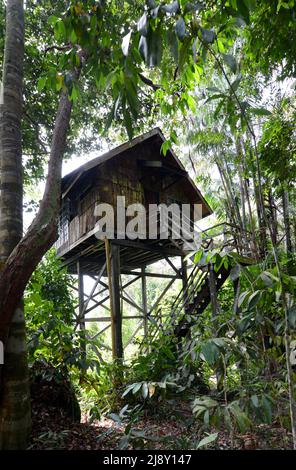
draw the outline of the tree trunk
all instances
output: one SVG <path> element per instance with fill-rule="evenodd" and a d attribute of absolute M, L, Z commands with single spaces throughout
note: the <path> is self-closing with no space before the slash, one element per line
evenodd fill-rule
<path fill-rule="evenodd" d="M 8 0 L 7 5 L 7 25 L 5 43 L 5 55 L 3 81 L 4 102 L 1 108 L 0 126 L 1 130 L 0 153 L 1 170 L 0 225 L 0 338 L 4 345 L 4 365 L 0 365 L 0 449 L 17 449 L 26 447 L 30 422 L 30 405 L 25 344 L 24 315 L 21 307 L 23 293 L 32 273 L 46 252 L 57 238 L 57 224 L 60 202 L 61 168 L 67 133 L 73 104 L 69 101 L 67 91 L 62 93 L 53 133 L 45 192 L 37 215 L 26 234 L 22 238 L 22 182 L 21 137 L 20 127 L 22 110 L 22 67 L 19 63 L 23 56 L 23 22 L 22 9 L 23 5 L 21 0 Z M 79 71 L 73 74 L 78 77 Z"/>
<path fill-rule="evenodd" d="M 286 250 L 288 254 L 292 254 L 292 250 L 291 229 L 290 225 L 289 204 L 289 196 L 287 191 L 283 189 L 282 192 L 282 197 L 283 215 L 285 231 L 286 245 Z"/>
<path fill-rule="evenodd" d="M 3 75 L 3 101 L 1 105 L 0 122 L 0 190 L 1 194 L 0 203 L 0 270 L 19 241 L 22 237 L 23 221 L 22 213 L 23 209 L 22 154 L 21 133 L 23 69 L 24 45 L 24 16 L 22 0 L 8 0 L 6 10 L 6 30 Z M 23 304 L 20 297 L 12 313 L 12 320 L 7 333 L 8 337 L 5 347 L 4 363 L 1 387 L 0 402 L 0 449 L 18 449 L 25 448 L 27 444 L 31 422 L 30 411 L 30 401 L 26 346 L 25 324 L 23 309 Z"/>
<path fill-rule="evenodd" d="M 265 210 L 263 204 L 263 196 L 261 193 L 261 187 L 259 183 L 256 175 L 256 171 L 253 165 L 251 165 L 252 171 L 252 175 L 254 190 L 254 194 L 257 212 L 259 232 L 259 246 L 260 256 L 263 260 L 267 250 L 267 231 L 265 214 Z"/>
<path fill-rule="evenodd" d="M 7 340 L 7 335 L 14 310 L 18 305 L 31 275 L 44 255 L 52 245 L 57 238 L 57 226 L 60 204 L 61 171 L 63 154 L 65 147 L 67 132 L 70 120 L 72 105 L 68 98 L 67 92 L 64 92 L 61 97 L 53 134 L 50 157 L 48 168 L 48 173 L 44 195 L 38 212 L 27 232 L 12 252 L 4 265 L 0 275 L 0 340 L 5 344 Z"/>
<path fill-rule="evenodd" d="M 275 245 L 277 245 L 278 239 L 278 230 L 277 217 L 275 201 L 273 194 L 272 189 L 269 189 L 268 193 L 269 209 L 270 224 L 271 228 L 272 242 Z"/>

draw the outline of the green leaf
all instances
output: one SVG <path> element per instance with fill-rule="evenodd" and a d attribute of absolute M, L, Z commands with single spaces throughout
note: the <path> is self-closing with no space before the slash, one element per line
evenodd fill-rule
<path fill-rule="evenodd" d="M 213 43 L 216 37 L 216 35 L 214 31 L 201 28 L 201 32 L 202 38 L 207 44 L 209 44 Z"/>
<path fill-rule="evenodd" d="M 118 423 L 121 423 L 121 420 L 120 416 L 114 413 L 110 413 L 109 416 L 112 420 Z"/>
<path fill-rule="evenodd" d="M 255 0 L 243 0 L 243 1 L 245 5 L 248 9 L 249 11 L 253 11 L 256 7 L 256 5 L 257 1 Z"/>
<path fill-rule="evenodd" d="M 267 109 L 262 107 L 256 108 L 249 107 L 249 111 L 253 114 L 259 116 L 270 116 L 272 113 L 268 110 Z"/>
<path fill-rule="evenodd" d="M 49 24 L 54 26 L 57 22 L 59 18 L 53 15 L 49 17 L 47 21 L 48 23 Z"/>
<path fill-rule="evenodd" d="M 259 400 L 257 395 L 252 395 L 251 397 L 251 401 L 254 407 L 257 408 L 259 407 Z"/>
<path fill-rule="evenodd" d="M 74 82 L 72 89 L 71 95 L 70 96 L 71 100 L 76 101 L 78 99 L 79 95 L 79 90 L 76 84 Z"/>
<path fill-rule="evenodd" d="M 142 385 L 142 383 L 138 383 L 134 384 L 132 391 L 133 394 L 135 394 L 141 389 Z"/>
<path fill-rule="evenodd" d="M 245 332 L 253 322 L 253 313 L 251 313 L 241 318 L 237 325 L 237 330 L 239 334 L 241 334 Z"/>
<path fill-rule="evenodd" d="M 222 54 L 223 58 L 225 62 L 233 73 L 235 74 L 237 70 L 237 63 L 235 57 L 229 54 Z"/>
<path fill-rule="evenodd" d="M 178 38 L 182 43 L 184 39 L 186 34 L 186 26 L 183 18 L 181 17 L 180 17 L 177 22 L 175 26 L 175 31 Z"/>
<path fill-rule="evenodd" d="M 262 404 L 265 414 L 266 419 L 268 424 L 271 424 L 272 420 L 272 410 L 270 400 L 269 400 L 264 396 L 262 400 Z"/>
<path fill-rule="evenodd" d="M 57 38 L 58 39 L 64 39 L 66 35 L 66 28 L 64 23 L 62 19 L 61 21 L 60 18 L 56 23 L 54 29 L 55 35 Z"/>
<path fill-rule="evenodd" d="M 253 292 L 248 299 L 248 308 L 252 309 L 253 308 L 255 307 L 260 300 L 262 295 L 262 292 L 257 290 L 258 291 Z"/>
<path fill-rule="evenodd" d="M 238 0 L 237 4 L 237 8 L 242 17 L 248 25 L 250 23 L 250 19 L 249 10 L 244 1 L 242 0 Z"/>
<path fill-rule="evenodd" d="M 146 36 L 148 32 L 148 18 L 147 13 L 144 13 L 140 19 L 137 24 L 137 29 L 142 36 Z"/>
<path fill-rule="evenodd" d="M 131 392 L 134 387 L 134 384 L 132 384 L 128 386 L 122 395 L 122 398 L 124 398 L 127 394 Z"/>
<path fill-rule="evenodd" d="M 214 100 L 222 98 L 225 98 L 225 95 L 221 93 L 217 94 L 215 94 L 211 96 L 207 99 L 205 103 L 207 103 Z"/>
<path fill-rule="evenodd" d="M 204 9 L 204 5 L 201 5 L 203 4 L 197 1 L 193 1 L 195 2 L 187 2 L 185 5 L 184 10 L 184 14 L 191 12 L 195 12 Z"/>
<path fill-rule="evenodd" d="M 128 136 L 130 140 L 133 138 L 133 128 L 131 116 L 128 110 L 126 109 L 125 108 L 123 112 L 124 118 L 124 122 L 127 132 Z"/>
<path fill-rule="evenodd" d="M 200 441 L 197 446 L 196 449 L 198 449 L 207 445 L 213 442 L 217 439 L 218 435 L 218 433 L 212 433 L 207 436 Z"/>
<path fill-rule="evenodd" d="M 37 86 L 38 92 L 41 92 L 45 87 L 47 81 L 47 77 L 45 76 L 39 78 Z"/>
<path fill-rule="evenodd" d="M 229 409 L 237 424 L 240 432 L 244 432 L 248 429 L 249 429 L 252 423 L 246 413 L 242 410 L 237 402 L 233 402 L 229 405 Z"/>
<path fill-rule="evenodd" d="M 250 292 L 248 291 L 244 291 L 246 292 L 242 292 L 239 297 L 238 302 L 238 307 L 242 307 L 240 306 L 245 302 L 246 298 L 250 295 Z"/>
<path fill-rule="evenodd" d="M 201 259 L 203 255 L 203 251 L 204 250 L 200 249 L 195 253 L 194 258 L 194 263 L 197 264 L 198 264 Z"/>
<path fill-rule="evenodd" d="M 128 53 L 130 42 L 132 31 L 131 29 L 128 34 L 125 35 L 122 41 L 122 51 L 125 56 L 129 55 L 128 54 Z"/>
<path fill-rule="evenodd" d="M 176 0 L 171 3 L 172 4 L 164 5 L 162 6 L 162 10 L 167 13 L 174 14 L 178 12 L 179 8 L 179 2 Z"/>
<path fill-rule="evenodd" d="M 144 382 L 142 386 L 142 395 L 144 399 L 146 399 L 148 395 L 149 390 L 147 382 Z"/>
<path fill-rule="evenodd" d="M 138 97 L 137 90 L 133 82 L 130 77 L 126 76 L 125 79 L 125 85 L 126 97 L 132 113 L 134 119 L 137 120 L 139 111 L 139 102 Z"/>
<path fill-rule="evenodd" d="M 209 365 L 214 365 L 217 361 L 219 357 L 220 351 L 219 353 L 219 349 L 217 346 L 212 340 L 204 341 L 201 347 L 201 352 L 204 359 Z"/>
<path fill-rule="evenodd" d="M 167 139 L 161 146 L 161 152 L 165 157 L 170 147 L 170 143 Z"/>
<path fill-rule="evenodd" d="M 231 91 L 232 89 L 235 93 L 236 92 L 240 84 L 242 77 L 240 73 L 237 78 L 232 82 L 231 87 Z"/>
<path fill-rule="evenodd" d="M 271 287 L 273 284 L 273 282 L 268 272 L 265 271 L 260 274 L 260 277 L 264 283 L 267 287 Z"/>
<path fill-rule="evenodd" d="M 155 1 L 156 0 L 146 0 L 147 6 L 148 8 L 153 9 L 157 7 L 157 5 Z"/>
<path fill-rule="evenodd" d="M 296 328 L 296 304 L 289 309 L 288 310 L 288 315 L 289 323 L 292 328 Z"/>

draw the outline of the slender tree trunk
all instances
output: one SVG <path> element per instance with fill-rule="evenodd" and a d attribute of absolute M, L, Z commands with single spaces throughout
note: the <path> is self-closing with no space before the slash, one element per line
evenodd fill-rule
<path fill-rule="evenodd" d="M 242 229 L 243 228 L 241 216 L 238 203 L 235 196 L 233 189 L 234 186 L 232 181 L 228 165 L 226 159 L 224 159 L 224 167 L 225 171 L 224 172 L 224 176 L 232 202 L 235 212 L 238 226 Z"/>
<path fill-rule="evenodd" d="M 275 203 L 274 197 L 271 189 L 270 188 L 268 194 L 269 206 L 270 220 L 272 237 L 272 241 L 274 245 L 277 245 L 278 234 L 277 221 L 277 217 Z"/>
<path fill-rule="evenodd" d="M 229 213 L 228 216 L 231 221 L 234 225 L 237 225 L 237 220 L 236 213 L 232 196 L 231 192 L 230 194 L 228 188 L 223 168 L 218 160 L 216 160 L 216 164 L 218 168 L 220 176 L 224 188 L 227 204 L 229 209 Z"/>
<path fill-rule="evenodd" d="M 259 243 L 260 257 L 264 258 L 267 248 L 267 236 L 266 229 L 267 231 L 265 216 L 265 212 L 264 207 L 262 207 L 263 202 L 263 198 L 261 194 L 261 190 L 257 178 L 255 169 L 252 164 L 252 174 L 254 189 L 254 193 L 257 212 L 259 231 Z"/>
<path fill-rule="evenodd" d="M 243 157 L 242 147 L 241 142 L 239 136 L 236 140 L 236 147 L 237 157 L 239 161 L 238 166 L 237 164 L 239 177 L 240 187 L 241 205 L 242 217 L 242 227 L 245 231 L 246 229 L 246 214 L 245 201 L 244 182 L 244 178 Z"/>
<path fill-rule="evenodd" d="M 251 234 L 251 250 L 252 254 L 254 257 L 254 259 L 258 259 L 258 247 L 256 237 L 255 223 L 254 223 L 252 210 L 251 206 L 251 202 L 249 190 L 249 184 L 247 179 L 244 180 L 245 188 L 246 199 L 247 203 L 248 211 L 249 222 Z"/>
<path fill-rule="evenodd" d="M 283 214 L 285 231 L 286 239 L 286 249 L 288 254 L 290 253 L 291 255 L 292 251 L 292 247 L 291 230 L 290 222 L 289 205 L 289 196 L 287 191 L 283 189 L 282 192 L 282 198 Z"/>
<path fill-rule="evenodd" d="M 22 97 L 24 45 L 24 21 L 23 0 L 8 0 L 6 8 L 6 30 L 3 75 L 3 101 L 0 114 L 0 263 L 0 270 L 15 247 L 22 237 L 23 223 L 23 202 L 21 125 L 23 101 Z M 29 384 L 26 348 L 25 321 L 24 322 L 23 304 L 20 297 L 18 303 L 12 313 L 12 320 L 7 332 L 8 338 L 5 347 L 4 365 L 1 384 L 0 403 L 0 449 L 16 449 L 25 448 L 27 444 L 31 422 Z"/>

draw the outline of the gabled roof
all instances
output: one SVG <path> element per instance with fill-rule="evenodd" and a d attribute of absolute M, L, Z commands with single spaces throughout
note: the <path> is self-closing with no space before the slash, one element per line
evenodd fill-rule
<path fill-rule="evenodd" d="M 161 130 L 157 127 L 148 132 L 137 137 L 95 158 L 76 169 L 63 177 L 62 182 L 62 197 L 64 198 L 84 174 L 90 170 L 106 162 L 111 159 L 118 157 L 122 154 L 125 153 L 139 145 L 153 142 L 159 150 L 159 156 L 162 143 L 166 140 Z M 203 217 L 210 215 L 212 211 L 193 181 L 186 171 L 183 165 L 171 148 L 169 148 L 167 154 L 177 167 L 182 171 L 195 194 L 197 198 L 203 204 Z"/>

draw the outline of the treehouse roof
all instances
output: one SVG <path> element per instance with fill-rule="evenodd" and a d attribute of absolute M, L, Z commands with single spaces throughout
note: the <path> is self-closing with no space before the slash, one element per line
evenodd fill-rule
<path fill-rule="evenodd" d="M 212 210 L 205 200 L 193 181 L 188 174 L 183 165 L 170 147 L 165 156 L 162 155 L 161 150 L 162 145 L 166 140 L 162 132 L 159 128 L 155 128 L 150 131 L 135 138 L 117 147 L 102 155 L 95 158 L 76 169 L 62 178 L 62 197 L 65 198 L 76 185 L 79 184 L 80 179 L 87 173 L 91 173 L 93 169 L 112 159 L 114 160 L 120 158 L 124 155 L 130 155 L 132 157 L 139 154 L 144 165 L 145 163 L 145 155 L 152 154 L 155 160 L 147 162 L 147 165 L 152 166 L 161 173 L 165 172 L 176 175 L 184 179 L 184 186 L 189 193 L 192 203 L 198 203 L 202 204 L 202 216 L 205 217 L 211 214 Z"/>

